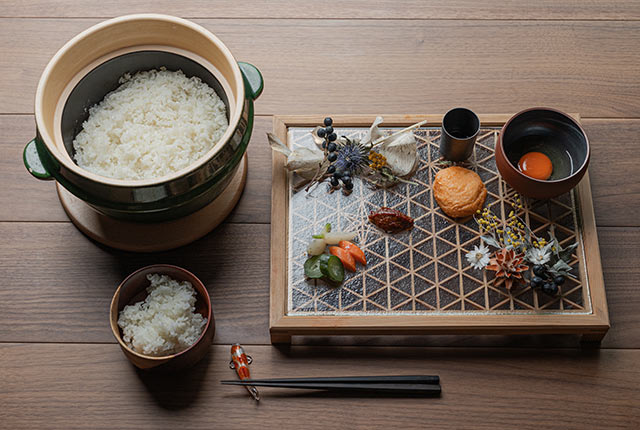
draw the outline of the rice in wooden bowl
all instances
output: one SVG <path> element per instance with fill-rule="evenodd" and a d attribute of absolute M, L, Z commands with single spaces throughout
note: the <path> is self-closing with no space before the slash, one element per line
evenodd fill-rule
<path fill-rule="evenodd" d="M 204 357 L 210 346 L 215 332 L 215 327 L 209 295 L 205 287 L 197 277 L 188 271 L 176 266 L 159 264 L 142 268 L 131 274 L 120 284 L 113 297 L 110 310 L 110 322 L 112 331 L 126 357 L 139 369 L 174 370 L 191 367 Z"/>

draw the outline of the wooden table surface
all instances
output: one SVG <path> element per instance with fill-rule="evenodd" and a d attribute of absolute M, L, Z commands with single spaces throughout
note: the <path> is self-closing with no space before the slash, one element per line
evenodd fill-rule
<path fill-rule="evenodd" d="M 0 15 L 0 429 L 143 428 L 388 428 L 585 429 L 640 428 L 640 139 L 640 1 L 521 0 L 345 1 L 233 1 L 1 0 Z M 270 150 L 265 136 L 273 114 L 440 113 L 460 104 L 481 113 L 511 113 L 527 107 L 543 105 L 580 113 L 592 146 L 590 173 L 612 327 L 599 349 L 583 348 L 573 336 L 509 336 L 296 338 L 289 349 L 269 345 L 268 322 L 270 191 Z M 228 220 L 206 237 L 184 248 L 159 254 L 131 254 L 107 249 L 88 240 L 69 222 L 60 206 L 52 182 L 38 182 L 27 173 L 21 161 L 22 148 L 34 136 L 33 99 L 39 76 L 51 56 L 72 36 L 103 19 L 133 12 L 163 12 L 192 19 L 222 38 L 237 58 L 259 66 L 265 78 L 265 92 L 256 104 L 257 118 L 249 152 L 249 172 L 245 194 Z M 144 265 L 163 262 L 180 265 L 196 273 L 210 289 L 218 329 L 208 357 L 185 375 L 159 376 L 136 371 L 123 356 L 108 327 L 108 306 L 116 285 L 130 272 Z M 399 373 L 439 373 L 444 391 L 440 399 L 344 398 L 262 389 L 263 400 L 257 405 L 240 388 L 220 386 L 218 380 L 235 377 L 228 367 L 229 343 L 241 342 L 255 361 L 251 371 L 259 377 Z"/>

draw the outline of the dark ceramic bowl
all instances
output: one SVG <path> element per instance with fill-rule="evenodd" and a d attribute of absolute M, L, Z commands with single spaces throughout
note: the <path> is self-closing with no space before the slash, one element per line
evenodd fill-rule
<path fill-rule="evenodd" d="M 555 109 L 543 108 L 531 108 L 523 111 L 513 116 L 502 128 L 495 152 L 497 167 L 504 180 L 521 195 L 538 199 L 546 199 L 566 193 L 575 187 L 586 173 L 590 155 L 589 143 L 584 130 L 573 118 Z M 548 180 L 542 180 L 529 177 L 519 170 L 518 163 L 523 155 L 531 151 L 541 152 L 548 156 L 553 165 L 553 172 Z"/>
<path fill-rule="evenodd" d="M 264 87 L 259 69 L 247 63 L 238 63 L 224 44 L 206 29 L 187 20 L 164 15 L 143 14 L 124 16 L 100 23 L 79 34 L 62 47 L 49 62 L 42 75 L 36 92 L 35 113 L 37 129 L 36 138 L 27 145 L 24 152 L 24 162 L 30 173 L 40 179 L 55 179 L 66 189 L 104 214 L 124 220 L 157 222 L 178 218 L 200 209 L 220 195 L 232 178 L 246 150 L 253 128 L 253 103 Z M 162 67 L 172 70 L 182 70 L 186 75 L 199 77 L 216 91 L 227 107 L 229 127 L 213 148 L 193 164 L 175 173 L 148 180 L 120 180 L 97 175 L 78 166 L 73 160 L 73 140 L 88 116 L 88 108 L 103 99 L 106 94 L 118 87 L 118 79 L 125 73 Z"/>
<path fill-rule="evenodd" d="M 142 369 L 169 370 L 178 370 L 192 366 L 205 356 L 212 342 L 215 330 L 212 308 L 208 292 L 203 284 L 194 274 L 180 267 L 170 265 L 158 264 L 141 268 L 127 277 L 118 287 L 113 297 L 110 307 L 110 323 L 113 334 L 127 358 L 137 367 Z M 127 346 L 123 340 L 121 330 L 117 323 L 120 311 L 126 306 L 143 300 L 147 297 L 146 289 L 149 285 L 146 275 L 155 273 L 167 275 L 176 280 L 190 282 L 197 293 L 196 312 L 207 318 L 207 323 L 200 337 L 192 346 L 178 353 L 166 356 L 149 356 L 135 351 Z"/>

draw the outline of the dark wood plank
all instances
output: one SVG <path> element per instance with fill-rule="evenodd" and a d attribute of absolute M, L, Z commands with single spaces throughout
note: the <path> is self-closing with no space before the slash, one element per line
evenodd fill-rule
<path fill-rule="evenodd" d="M 597 225 L 639 226 L 640 222 L 640 181 L 638 177 L 640 170 L 640 144 L 636 138 L 640 133 L 640 121 L 622 120 L 583 120 L 584 127 L 591 144 L 592 155 L 589 167 Z"/>
<path fill-rule="evenodd" d="M 89 241 L 69 223 L 0 223 L 0 236 L 7 245 L 0 247 L 0 279 L 4 280 L 0 293 L 0 342 L 115 342 L 109 328 L 107 316 L 110 301 L 117 284 L 132 271 L 145 265 L 162 262 L 182 266 L 199 276 L 208 288 L 212 298 L 216 322 L 216 343 L 268 343 L 269 241 L 269 225 L 224 224 L 206 237 L 189 246 L 170 252 L 155 254 L 130 254 L 102 248 Z M 602 346 L 620 348 L 640 348 L 640 297 L 637 293 L 637 281 L 640 277 L 640 228 L 601 228 L 600 243 L 612 327 Z M 523 347 L 578 346 L 578 338 L 567 336 L 459 336 L 433 337 L 323 338 L 299 338 L 295 343 L 326 344 L 344 343 L 390 345 L 518 346 Z"/>
<path fill-rule="evenodd" d="M 590 170 L 597 226 L 640 226 L 640 183 L 635 175 L 630 174 L 640 163 L 640 153 L 635 139 L 640 133 L 640 120 L 595 120 L 587 119 L 582 121 L 591 143 L 592 151 Z M 4 131 L 0 138 L 0 183 L 5 184 L 0 191 L 0 221 L 67 221 L 67 217 L 61 208 L 53 184 L 34 179 L 26 171 L 22 162 L 22 149 L 35 133 L 34 118 L 29 115 L 0 115 L 0 129 Z M 272 130 L 272 117 L 256 117 L 254 132 L 249 148 L 249 170 L 246 188 L 240 202 L 227 221 L 235 223 L 268 223 L 270 219 L 271 161 L 270 150 L 265 133 Z"/>
<path fill-rule="evenodd" d="M 320 3 L 310 0 L 292 2 L 285 0 L 247 0 L 225 1 L 192 0 L 177 2 L 169 0 L 148 0 L 125 3 L 115 0 L 100 1 L 96 0 L 83 1 L 75 0 L 62 3 L 54 0 L 4 0 L 0 16 L 5 17 L 109 17 L 133 13 L 165 13 L 183 17 L 214 18 L 361 18 L 389 19 L 394 18 L 431 19 L 617 19 L 623 20 L 640 19 L 640 7 L 637 2 L 629 0 L 622 1 L 604 0 L 585 2 L 574 0 L 560 2 L 553 0 L 545 0 L 534 2 L 520 0 L 479 2 L 472 0 L 434 0 L 427 2 L 416 0 L 398 2 L 393 0 L 331 0 Z"/>
<path fill-rule="evenodd" d="M 157 375 L 136 371 L 126 360 L 116 345 L 0 344 L 0 363 L 4 379 L 0 394 L 0 417 L 4 428 L 19 429 L 93 429 L 254 428 L 351 428 L 374 429 L 421 428 L 456 429 L 466 428 L 507 429 L 636 429 L 640 424 L 640 367 L 640 350 L 553 350 L 398 348 L 321 348 L 295 347 L 286 352 L 271 347 L 249 346 L 246 351 L 254 358 L 251 373 L 258 377 L 370 374 L 440 374 L 444 393 L 441 398 L 395 398 L 337 397 L 306 391 L 261 389 L 262 400 L 256 405 L 243 388 L 219 385 L 220 379 L 234 379 L 235 375 L 228 367 L 229 345 L 213 347 L 208 356 L 192 370 L 181 375 Z"/>
<path fill-rule="evenodd" d="M 621 345 L 636 348 L 640 347 L 640 316 L 638 310 L 640 306 L 640 294 L 638 294 L 638 279 L 640 279 L 640 230 L 636 228 L 612 229 L 599 229 L 599 242 L 602 255 L 602 263 L 611 327 L 607 336 L 603 342 L 603 346 L 614 347 Z"/>
<path fill-rule="evenodd" d="M 592 117 L 640 117 L 640 88 L 637 84 L 637 66 L 640 62 L 640 34 L 638 22 L 588 21 L 358 20 L 274 20 L 270 19 L 204 20 L 195 20 L 217 34 L 229 47 L 237 59 L 252 62 L 261 69 L 265 79 L 265 92 L 255 106 L 259 114 L 350 113 L 412 113 L 443 112 L 455 105 L 465 105 L 479 112 L 502 113 L 537 105 L 546 105 Z M 40 73 L 58 48 L 79 32 L 101 20 L 97 19 L 0 19 L 0 51 L 4 54 L 0 67 L 0 113 L 29 113 L 33 111 L 33 97 Z M 318 62 L 318 55 L 329 46 L 331 53 Z"/>
<path fill-rule="evenodd" d="M 0 19 L 0 264 L 0 429 L 52 428 L 284 428 L 434 428 L 541 429 L 640 428 L 640 322 L 637 280 L 640 276 L 639 184 L 636 179 L 640 120 L 584 120 L 593 148 L 591 176 L 612 328 L 599 350 L 555 349 L 578 344 L 576 337 L 506 337 L 298 338 L 294 347 L 282 350 L 253 344 L 268 344 L 268 299 L 270 152 L 263 133 L 271 129 L 271 117 L 259 117 L 249 152 L 249 177 L 244 196 L 226 224 L 194 244 L 172 252 L 140 255 L 107 250 L 87 240 L 69 223 L 60 208 L 52 185 L 33 180 L 22 167 L 21 150 L 34 131 L 32 115 L 5 115 L 32 112 L 34 90 L 45 63 L 64 42 L 88 26 L 112 15 L 151 11 L 194 17 L 226 42 L 239 60 L 254 62 L 264 72 L 267 90 L 255 106 L 260 114 L 441 112 L 458 103 L 484 113 L 511 112 L 534 105 L 549 105 L 590 117 L 639 118 L 637 67 L 640 59 L 640 2 L 624 0 L 526 2 L 522 0 L 479 2 L 469 0 L 435 1 L 350 0 L 322 2 L 165 0 L 136 2 L 102 1 L 4 0 L 0 16 L 48 16 L 87 17 L 93 19 Z M 138 373 L 125 359 L 112 337 L 107 322 L 108 305 L 117 283 L 134 269 L 155 262 L 175 263 L 194 271 L 207 284 L 213 300 L 217 331 L 211 353 L 199 366 L 179 376 Z M 244 342 L 255 361 L 250 370 L 258 377 L 399 373 L 437 373 L 442 377 L 444 393 L 441 399 L 340 398 L 264 389 L 262 402 L 257 406 L 240 387 L 221 387 L 218 380 L 235 378 L 228 366 L 229 342 Z M 339 344 L 443 346 L 448 348 L 335 347 Z M 315 60 L 329 46 L 325 68 Z"/>
<path fill-rule="evenodd" d="M 255 117 L 253 133 L 247 150 L 248 162 L 247 181 L 241 199 L 226 221 L 232 223 L 270 223 L 271 196 L 271 150 L 265 133 L 272 132 L 272 116 L 259 116 Z"/>
<path fill-rule="evenodd" d="M 268 259 L 269 225 L 221 225 L 209 235 L 189 246 L 169 252 L 154 254 L 135 254 L 118 252 L 98 246 L 85 237 L 69 223 L 22 223 L 0 223 L 0 236 L 3 244 L 0 248 L 0 277 L 3 285 L 0 291 L 0 340 L 54 342 L 67 342 L 74 338 L 82 342 L 114 342 L 107 320 L 110 302 L 117 285 L 130 273 L 140 267 L 161 262 L 178 265 L 195 273 L 207 287 L 211 296 L 216 323 L 216 342 L 268 343 Z"/>
<path fill-rule="evenodd" d="M 38 221 L 42 220 L 55 221 L 69 221 L 59 202 L 54 181 L 42 181 L 36 179 L 28 173 L 23 162 L 23 151 L 25 146 L 35 135 L 36 129 L 34 116 L 1 115 L 0 120 L 0 128 L 2 132 L 0 139 L 0 183 L 4 184 L 0 190 L 0 220 L 5 221 Z"/>

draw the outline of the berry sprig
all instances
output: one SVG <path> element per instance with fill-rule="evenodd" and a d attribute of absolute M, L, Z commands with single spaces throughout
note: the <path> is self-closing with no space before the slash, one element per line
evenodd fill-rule
<path fill-rule="evenodd" d="M 532 288 L 537 289 L 541 289 L 542 292 L 551 296 L 556 296 L 559 292 L 559 288 L 565 281 L 565 276 L 561 275 L 554 275 L 543 265 L 535 265 L 533 268 L 533 273 L 534 275 L 530 282 Z"/>
<path fill-rule="evenodd" d="M 324 128 L 320 128 L 317 132 L 318 137 L 325 139 L 322 143 L 322 147 L 325 151 L 327 161 L 330 163 L 327 169 L 327 173 L 331 175 L 330 183 L 333 188 L 339 188 L 341 182 L 345 191 L 350 192 L 353 188 L 353 182 L 349 172 L 343 170 L 336 166 L 336 161 L 338 160 L 339 150 L 337 142 L 337 135 L 332 127 L 333 122 L 332 118 L 328 117 L 324 119 Z"/>

